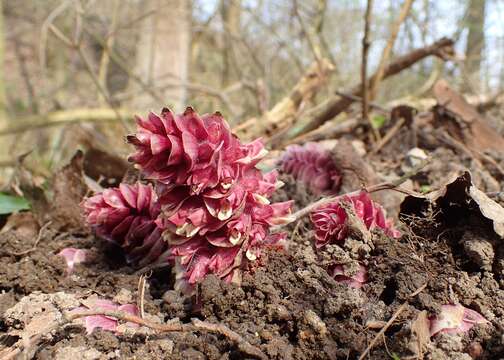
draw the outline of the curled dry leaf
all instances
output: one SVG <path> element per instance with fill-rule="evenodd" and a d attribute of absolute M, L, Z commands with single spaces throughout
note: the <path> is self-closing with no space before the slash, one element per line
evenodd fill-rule
<path fill-rule="evenodd" d="M 464 208 L 469 209 L 472 204 L 477 206 L 483 216 L 492 222 L 494 231 L 499 237 L 504 238 L 504 208 L 497 203 L 480 190 L 472 183 L 471 174 L 467 171 L 462 174 L 454 177 L 448 181 L 444 187 L 425 196 L 407 196 L 401 205 L 400 215 L 411 215 L 422 216 L 430 207 L 434 212 L 448 214 L 451 208 Z"/>

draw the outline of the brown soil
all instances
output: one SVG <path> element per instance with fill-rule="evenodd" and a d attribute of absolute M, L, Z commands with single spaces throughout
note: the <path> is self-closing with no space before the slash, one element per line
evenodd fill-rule
<path fill-rule="evenodd" d="M 373 250 L 366 256 L 370 277 L 363 289 L 353 289 L 334 281 L 319 264 L 310 244 L 310 232 L 295 238 L 297 245 L 294 253 L 269 253 L 267 264 L 245 275 L 241 287 L 223 283 L 215 277 L 208 277 L 198 288 L 197 305 L 170 290 L 172 280 L 169 270 L 158 270 L 150 279 L 150 288 L 145 297 L 147 312 L 167 320 L 177 316 L 184 321 L 196 316 L 211 322 L 222 323 L 238 333 L 273 359 L 354 359 L 363 352 L 379 330 L 367 325 L 388 320 L 403 302 L 410 300 L 406 309 L 385 333 L 386 349 L 381 340 L 371 351 L 371 359 L 385 359 L 394 353 L 401 358 L 414 355 L 412 348 L 411 322 L 423 309 L 435 314 L 441 305 L 454 300 L 480 312 L 492 322 L 488 325 L 476 327 L 464 336 L 438 336 L 427 346 L 426 359 L 465 359 L 470 346 L 482 345 L 481 359 L 497 359 L 504 356 L 501 333 L 504 310 L 501 267 L 500 273 L 494 272 L 502 262 L 503 254 L 497 248 L 498 238 L 477 214 L 469 212 L 459 220 L 467 225 L 454 224 L 450 229 L 444 225 L 430 226 L 428 234 L 408 234 L 398 241 L 375 234 Z M 24 296 L 38 291 L 49 294 L 62 291 L 85 297 L 93 293 L 105 298 L 113 298 L 121 291 L 132 294 L 132 301 L 136 300 L 138 277 L 133 270 L 123 263 L 118 251 L 87 235 L 76 236 L 47 230 L 34 251 L 24 255 L 11 255 L 27 248 L 25 239 L 20 242 L 16 230 L 0 234 L 0 283 L 3 293 L 0 297 L 0 310 L 4 312 Z M 88 336 L 82 327 L 72 326 L 59 330 L 33 354 L 36 359 L 103 359 L 108 358 L 199 359 L 244 358 L 237 348 L 225 338 L 204 333 L 159 335 L 119 335 L 99 330 Z M 73 275 L 66 275 L 64 261 L 55 254 L 67 245 L 91 249 L 94 255 L 90 262 L 78 266 Z M 465 243 L 482 242 L 498 252 L 491 259 L 480 256 L 481 252 Z M 409 295 L 425 283 L 429 285 L 417 296 L 408 300 Z"/>
<path fill-rule="evenodd" d="M 504 359 L 504 248 L 492 225 L 470 201 L 454 204 L 447 200 L 442 208 L 425 211 L 410 211 L 400 217 L 406 222 L 400 225 L 403 235 L 400 239 L 391 239 L 374 232 L 371 241 L 355 230 L 342 246 L 329 247 L 326 254 L 315 253 L 312 247 L 313 238 L 307 218 L 288 227 L 291 246 L 284 252 L 270 252 L 262 265 L 244 274 L 241 287 L 224 283 L 212 275 L 199 285 L 193 298 L 185 298 L 173 290 L 174 279 L 170 269 L 156 269 L 148 279 L 144 300 L 146 313 L 162 321 L 178 318 L 184 323 L 196 318 L 225 325 L 273 359 L 357 359 L 365 351 L 384 325 L 399 310 L 403 310 L 370 350 L 368 359 Z M 95 238 L 83 230 L 76 214 L 82 191 L 70 196 L 60 190 L 58 210 L 35 216 L 29 213 L 12 215 L 0 233 L 0 351 L 18 340 L 16 333 L 26 327 L 26 318 L 7 316 L 5 312 L 23 300 L 29 305 L 39 295 L 62 292 L 80 300 L 93 295 L 125 303 L 138 301 L 139 274 L 125 263 L 120 250 Z M 69 325 L 48 335 L 26 358 L 49 359 L 248 359 L 228 338 L 204 332 L 159 334 L 142 331 L 120 334 L 98 330 L 88 336 L 81 325 Z M 442 304 L 459 303 L 482 314 L 490 323 L 474 327 L 464 335 L 441 335 L 419 339 L 416 322 L 423 316 L 437 314 Z M 484 191 L 498 191 L 500 185 L 490 172 L 482 169 L 471 158 L 440 147 L 435 152 L 436 160 L 412 179 L 417 191 L 420 185 L 438 186 L 451 170 L 456 171 L 463 165 L 474 170 L 473 182 Z M 335 281 L 326 271 L 327 260 L 335 257 L 366 264 L 370 278 L 361 289 L 354 289 Z M 274 201 L 294 199 L 298 209 L 316 200 L 303 186 L 284 175 L 285 186 L 276 196 Z M 65 247 L 88 248 L 92 255 L 86 263 L 77 265 L 73 273 L 68 276 L 64 260 L 56 254 Z M 378 155 L 373 161 L 375 169 L 385 169 L 378 178 L 397 177 L 403 173 L 399 165 L 403 159 L 395 159 L 395 164 L 387 160 L 385 155 Z M 383 149 L 385 154 L 394 153 L 396 142 Z M 398 214 L 398 203 L 395 199 L 390 207 Z M 40 227 L 35 219 L 42 219 L 40 226 L 52 220 L 52 225 Z M 61 222 L 62 214 L 70 215 L 71 220 Z M 72 186 L 70 181 L 62 181 L 61 188 Z M 359 188 L 359 180 L 354 180 L 353 186 Z"/>

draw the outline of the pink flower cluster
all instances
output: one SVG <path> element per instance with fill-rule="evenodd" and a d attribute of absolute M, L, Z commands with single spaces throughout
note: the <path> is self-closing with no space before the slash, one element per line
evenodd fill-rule
<path fill-rule="evenodd" d="M 136 152 L 128 159 L 136 164 L 146 178 L 154 182 L 156 193 L 147 185 L 137 184 L 135 190 L 123 184 L 119 189 L 108 190 L 85 201 L 84 206 L 88 222 L 94 226 L 98 234 L 121 244 L 132 260 L 149 263 L 165 253 L 167 247 L 170 259 L 175 259 L 179 286 L 192 285 L 211 273 L 228 281 L 239 280 L 241 270 L 260 258 L 265 247 L 278 246 L 284 238 L 284 234 L 270 234 L 269 227 L 290 221 L 291 202 L 270 204 L 268 198 L 280 185 L 275 171 L 263 175 L 255 166 L 267 152 L 260 139 L 244 145 L 232 132 L 220 113 L 200 116 L 189 107 L 183 114 L 175 115 L 167 109 L 163 109 L 160 115 L 150 113 L 146 119 L 137 118 L 137 133 L 128 137 L 128 141 L 135 146 Z"/>
<path fill-rule="evenodd" d="M 354 195 L 346 195 L 335 201 L 321 207 L 311 213 L 311 220 L 315 233 L 315 244 L 316 248 L 321 249 L 326 245 L 341 242 L 345 240 L 348 232 L 348 218 L 347 209 L 350 209 L 352 212 L 363 224 L 369 231 L 378 228 L 382 229 L 386 235 L 396 238 L 400 237 L 400 232 L 394 228 L 391 220 L 386 218 L 385 211 L 381 206 L 373 201 L 367 192 L 363 191 Z M 329 273 L 339 282 L 345 283 L 351 287 L 360 288 L 367 280 L 367 270 L 363 265 L 359 265 L 359 269 L 357 273 L 351 276 L 347 274 L 342 264 L 333 264 L 328 269 Z"/>
<path fill-rule="evenodd" d="M 336 243 L 345 239 L 347 235 L 348 227 L 347 221 L 348 217 L 345 207 L 350 207 L 355 215 L 360 219 L 368 230 L 372 230 L 376 228 L 382 229 L 386 235 L 396 238 L 400 237 L 400 232 L 394 228 L 391 220 L 386 218 L 385 210 L 378 204 L 372 200 L 367 192 L 363 191 L 355 195 L 344 195 L 341 199 L 323 206 L 315 210 L 311 215 L 311 220 L 315 230 L 315 242 L 317 249 L 329 243 Z"/>
<path fill-rule="evenodd" d="M 168 246 L 162 238 L 162 232 L 155 222 L 160 212 L 160 207 L 157 196 L 152 186 L 137 182 L 135 185 L 122 184 L 117 188 L 107 189 L 100 193 L 85 200 L 82 204 L 87 222 L 95 231 L 98 236 L 115 243 L 122 247 L 128 260 L 141 266 L 151 263 L 163 258 Z"/>
<path fill-rule="evenodd" d="M 288 146 L 281 160 L 281 167 L 282 171 L 293 176 L 297 180 L 301 181 L 306 184 L 311 191 L 315 194 L 326 192 L 336 193 L 339 189 L 341 184 L 341 175 L 334 162 L 329 151 L 323 148 L 317 143 L 309 142 L 302 146 L 298 145 L 292 145 Z"/>

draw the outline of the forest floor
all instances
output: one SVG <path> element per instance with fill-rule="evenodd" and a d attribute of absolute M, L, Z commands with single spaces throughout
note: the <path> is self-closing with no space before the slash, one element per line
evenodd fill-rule
<path fill-rule="evenodd" d="M 0 241 L 0 358 L 71 359 L 233 359 L 252 358 L 229 337 L 209 331 L 179 331 L 164 333 L 142 326 L 131 330 L 114 332 L 98 329 L 88 334 L 83 326 L 75 323 L 48 329 L 43 327 L 67 310 L 77 307 L 86 299 L 96 297 L 112 300 L 119 304 L 141 304 L 147 318 L 164 323 L 176 318 L 186 324 L 197 318 L 213 324 L 220 324 L 240 335 L 243 341 L 256 348 L 268 359 L 383 359 L 504 359 L 504 211 L 500 192 L 504 179 L 500 169 L 504 162 L 497 157 L 479 159 L 474 151 L 461 151 L 461 147 L 471 149 L 472 143 L 440 141 L 439 129 L 431 120 L 420 127 L 404 126 L 375 155 L 364 151 L 359 131 L 324 144 L 332 148 L 336 163 L 349 162 L 343 175 L 342 193 L 375 183 L 396 180 L 414 168 L 415 158 L 408 152 L 413 148 L 423 148 L 429 155 L 428 163 L 408 176 L 402 187 L 426 196 L 404 195 L 392 189 L 372 194 L 388 211 L 403 236 L 394 240 L 377 231 L 367 236 L 353 232 L 343 249 L 350 257 L 364 253 L 369 276 L 366 284 L 358 289 L 337 282 L 329 275 L 313 247 L 313 235 L 306 219 L 289 226 L 289 249 L 269 252 L 263 265 L 245 273 L 240 287 L 224 283 L 214 276 L 207 277 L 197 288 L 195 297 L 183 297 L 173 290 L 174 278 L 169 268 L 152 270 L 144 286 L 136 269 L 128 266 L 116 249 L 93 236 L 84 226 L 78 205 L 86 191 L 81 178 L 83 171 L 74 164 L 62 170 L 52 183 L 53 202 L 34 205 L 32 211 L 3 217 Z M 458 303 L 483 315 L 489 323 L 476 325 L 464 333 L 430 335 L 426 319 L 439 313 L 442 305 Z M 297 210 L 315 201 L 317 197 L 287 176 L 282 177 L 286 185 L 277 196 L 277 200 L 294 199 Z M 70 274 L 59 252 L 68 247 L 87 249 L 91 255 Z"/>

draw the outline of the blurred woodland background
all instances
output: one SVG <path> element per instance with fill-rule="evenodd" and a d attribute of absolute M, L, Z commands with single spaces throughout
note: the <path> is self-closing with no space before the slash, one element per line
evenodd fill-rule
<path fill-rule="evenodd" d="M 350 109 L 358 107 L 362 94 L 361 79 L 376 75 L 366 82 L 365 101 L 371 103 L 371 111 L 391 108 L 392 104 L 405 103 L 420 108 L 431 106 L 431 87 L 441 77 L 481 108 L 501 101 L 504 82 L 504 0 L 390 0 L 380 1 L 350 0 L 67 0 L 3 0 L 0 15 L 0 59 L 3 65 L 0 75 L 0 166 L 5 169 L 13 168 L 28 153 L 24 161 L 33 173 L 45 175 L 73 155 L 77 148 L 98 149 L 121 156 L 129 152 L 123 136 L 134 129 L 133 114 L 146 115 L 150 110 L 158 112 L 164 105 L 181 112 L 188 104 L 201 113 L 220 111 L 243 137 L 265 136 L 271 148 L 297 138 L 351 119 L 358 122 L 368 114 Z M 371 114 L 372 121 L 382 119 Z"/>

